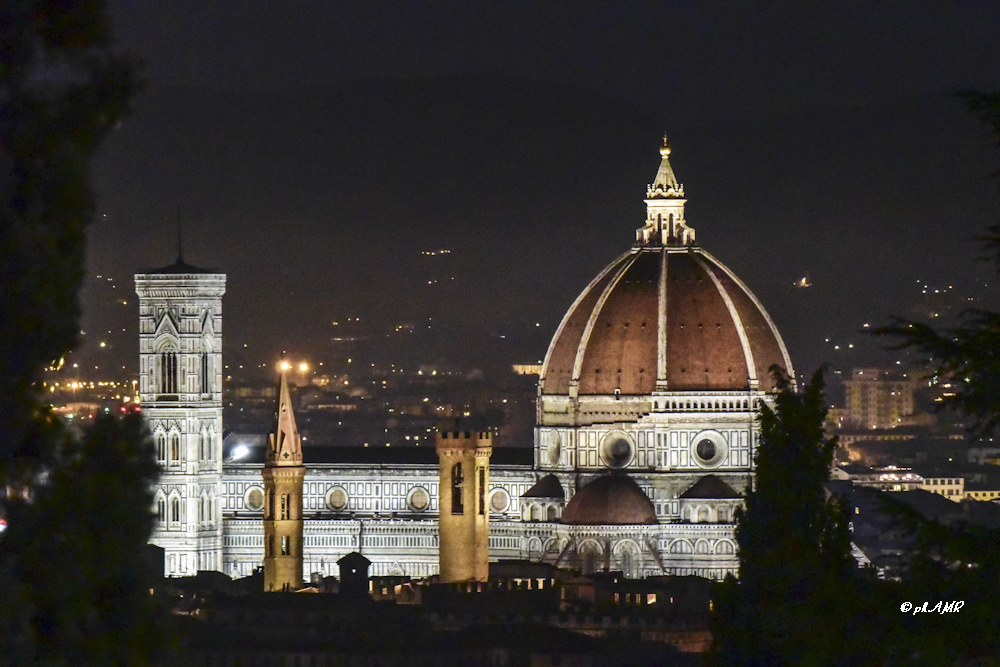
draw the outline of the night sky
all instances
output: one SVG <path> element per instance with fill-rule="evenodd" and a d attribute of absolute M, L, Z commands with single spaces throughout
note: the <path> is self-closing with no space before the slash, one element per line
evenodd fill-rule
<path fill-rule="evenodd" d="M 923 286 L 981 299 L 989 294 L 990 266 L 975 263 L 975 237 L 996 221 L 998 152 L 988 147 L 985 130 L 948 95 L 963 88 L 1000 88 L 1000 13 L 993 2 L 803 3 L 516 3 L 229 2 L 120 0 L 109 4 L 121 45 L 144 59 L 148 82 L 128 120 L 106 141 L 94 169 L 99 219 L 90 230 L 81 358 L 134 371 L 138 349 L 132 273 L 175 261 L 178 209 L 183 220 L 185 260 L 229 274 L 224 307 L 226 364 L 272 362 L 280 351 L 322 359 L 335 322 L 361 316 L 373 360 L 450 360 L 460 364 L 538 362 L 566 309 L 592 276 L 629 246 L 644 218 L 644 191 L 657 169 L 662 132 L 670 135 L 674 170 L 687 191 L 687 217 L 701 245 L 741 276 L 773 316 L 801 373 L 827 360 L 839 367 L 896 359 L 879 352 L 858 330 L 927 304 Z M 804 275 L 813 287 L 792 287 Z"/>

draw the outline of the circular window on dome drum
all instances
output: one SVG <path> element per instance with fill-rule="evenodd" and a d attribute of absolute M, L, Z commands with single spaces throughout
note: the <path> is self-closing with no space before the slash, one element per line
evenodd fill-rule
<path fill-rule="evenodd" d="M 632 440 L 626 433 L 619 431 L 614 431 L 605 436 L 601 446 L 601 457 L 606 466 L 613 468 L 624 468 L 632 461 L 634 453 L 634 446 Z"/>
<path fill-rule="evenodd" d="M 252 511 L 260 511 L 264 505 L 264 497 L 263 490 L 259 487 L 251 487 L 246 493 L 244 497 L 245 506 Z"/>
<path fill-rule="evenodd" d="M 422 487 L 416 487 L 411 489 L 407 497 L 407 505 L 412 511 L 421 512 L 427 509 L 430 503 L 430 496 L 426 489 Z"/>
<path fill-rule="evenodd" d="M 547 441 L 546 452 L 549 465 L 555 466 L 559 464 L 561 451 L 561 439 L 559 431 L 553 429 L 547 432 Z"/>
<path fill-rule="evenodd" d="M 699 459 L 704 460 L 712 460 L 716 454 L 716 449 L 715 445 L 711 440 L 706 438 L 697 443 L 696 449 L 696 453 Z"/>
<path fill-rule="evenodd" d="M 695 436 L 692 440 L 692 453 L 694 461 L 702 467 L 716 467 L 725 459 L 728 449 L 727 441 L 724 436 L 716 431 L 703 431 Z"/>
<path fill-rule="evenodd" d="M 490 508 L 492 512 L 501 513 L 507 510 L 510 506 L 510 496 L 503 488 L 498 488 L 493 490 L 490 496 Z"/>
<path fill-rule="evenodd" d="M 326 503 L 328 508 L 336 512 L 344 510 L 347 506 L 349 498 L 346 490 L 341 487 L 335 487 L 327 493 Z"/>

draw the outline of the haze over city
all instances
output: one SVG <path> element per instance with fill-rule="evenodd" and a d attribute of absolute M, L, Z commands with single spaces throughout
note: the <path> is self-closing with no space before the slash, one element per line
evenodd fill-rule
<path fill-rule="evenodd" d="M 978 253 L 973 239 L 995 220 L 994 160 L 975 121 L 949 96 L 957 90 L 996 83 L 995 14 L 989 4 L 943 5 L 801 7 L 791 2 L 754 10 L 737 3 L 681 10 L 647 5 L 488 5 L 464 6 L 457 11 L 399 3 L 394 10 L 362 4 L 277 7 L 260 1 L 238 4 L 113 2 L 110 6 L 120 44 L 145 60 L 147 83 L 129 119 L 103 146 L 95 171 L 99 215 L 90 232 L 80 362 L 136 373 L 134 273 L 176 260 L 178 217 L 183 223 L 185 261 L 227 272 L 225 360 L 231 371 L 269 367 L 284 349 L 297 358 L 323 360 L 338 323 L 359 318 L 371 362 L 414 365 L 443 361 L 466 367 L 539 362 L 566 308 L 596 272 L 630 244 L 643 219 L 643 192 L 656 170 L 659 139 L 667 131 L 699 244 L 732 268 L 760 298 L 782 332 L 797 370 L 806 373 L 828 360 L 837 368 L 898 360 L 860 333 L 864 325 L 927 309 L 925 291 L 955 294 L 957 302 L 986 296 L 992 268 L 969 260 Z"/>

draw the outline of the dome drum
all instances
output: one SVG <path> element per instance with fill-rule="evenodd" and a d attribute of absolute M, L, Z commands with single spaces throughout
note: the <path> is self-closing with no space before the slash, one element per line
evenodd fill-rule
<path fill-rule="evenodd" d="M 753 419 L 744 413 L 727 421 L 715 414 L 703 420 L 688 419 L 668 423 L 646 422 L 559 428 L 539 428 L 539 441 L 551 443 L 557 437 L 562 444 L 558 461 L 546 460 L 543 450 L 539 452 L 538 470 L 550 471 L 591 470 L 625 470 L 659 472 L 714 470 L 745 471 L 752 466 Z"/>

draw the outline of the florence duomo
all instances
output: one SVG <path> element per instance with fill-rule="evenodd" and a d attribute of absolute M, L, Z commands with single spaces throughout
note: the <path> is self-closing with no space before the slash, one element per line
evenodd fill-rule
<path fill-rule="evenodd" d="M 1000 225 L 995 224 L 1000 136 L 1000 14 L 992 2 L 827 3 L 483 2 L 3 0 L 0 11 L 0 667 L 94 665 L 250 667 L 394 667 L 922 665 L 1000 665 L 1000 354 Z"/>
<path fill-rule="evenodd" d="M 234 577 L 248 576 L 263 563 L 267 590 L 293 589 L 304 577 L 337 575 L 337 560 L 359 550 L 371 561 L 372 574 L 423 577 L 446 572 L 438 553 L 444 542 L 468 539 L 468 550 L 487 547 L 489 560 L 524 559 L 585 572 L 620 571 L 632 579 L 653 575 L 696 575 L 718 580 L 737 571 L 733 516 L 750 484 L 757 434 L 756 415 L 774 387 L 769 368 L 775 365 L 794 378 L 784 342 L 763 306 L 734 273 L 695 243 L 695 230 L 685 216 L 685 193 L 670 164 L 671 149 L 666 136 L 659 151 L 660 163 L 646 191 L 646 221 L 635 232 L 635 242 L 591 280 L 567 310 L 552 337 L 539 375 L 533 450 L 492 463 L 452 463 L 391 457 L 401 450 L 366 450 L 368 458 L 338 460 L 338 447 L 325 447 L 315 456 L 297 433 L 286 373 L 281 373 L 272 429 L 265 445 L 236 460 L 222 447 L 221 374 L 222 299 L 227 276 L 183 263 L 135 274 L 141 321 L 141 399 L 163 470 L 156 492 L 158 525 L 152 541 L 165 549 L 165 574 L 176 577 L 214 568 Z M 462 533 L 459 517 L 478 506 L 482 528 Z M 626 242 L 627 225 L 608 234 Z M 448 430 L 437 435 L 438 453 L 447 442 Z M 456 565 L 469 579 L 486 576 Z"/>

